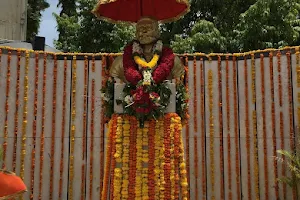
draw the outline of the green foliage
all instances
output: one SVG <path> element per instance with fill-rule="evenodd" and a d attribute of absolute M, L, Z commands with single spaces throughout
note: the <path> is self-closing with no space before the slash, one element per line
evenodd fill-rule
<path fill-rule="evenodd" d="M 226 39 L 221 34 L 219 30 L 215 27 L 213 23 L 205 20 L 199 20 L 193 27 L 191 31 L 191 36 L 183 39 L 178 34 L 175 38 L 175 41 L 171 43 L 171 46 L 175 52 L 181 53 L 200 52 L 208 53 L 217 52 L 223 52 L 225 49 L 225 43 Z"/>
<path fill-rule="evenodd" d="M 282 163 L 287 166 L 287 168 L 290 172 L 291 175 L 290 176 L 282 177 L 277 180 L 280 182 L 285 183 L 291 187 L 291 188 L 295 188 L 297 192 L 297 194 L 300 198 L 299 190 L 300 178 L 300 157 L 299 153 L 300 149 L 300 140 L 298 137 L 298 143 L 297 141 L 296 149 L 289 151 L 281 149 L 282 150 L 277 150 L 277 152 L 280 156 L 274 158 L 278 161 Z"/>
<path fill-rule="evenodd" d="M 300 21 L 298 18 L 300 9 L 299 0 L 259 0 L 254 4 L 244 13 L 240 17 L 240 23 L 238 24 L 235 32 L 236 36 L 236 42 L 240 51 L 246 51 L 255 49 L 276 48 L 282 47 L 294 44 L 299 39 L 299 35 L 300 27 L 299 28 Z"/>
<path fill-rule="evenodd" d="M 77 45 L 76 43 L 77 37 L 76 33 L 79 27 L 78 20 L 78 18 L 76 8 L 76 1 L 78 0 L 59 0 L 58 7 L 60 6 L 61 7 L 61 11 L 59 15 L 58 15 L 54 13 L 57 23 L 57 31 L 59 32 L 59 36 L 57 41 L 54 41 L 56 47 L 61 50 L 67 52 L 77 51 Z M 68 43 L 68 41 L 72 41 L 73 39 L 74 43 Z"/>
<path fill-rule="evenodd" d="M 37 35 L 40 25 L 41 17 L 42 17 L 41 12 L 48 8 L 50 6 L 48 2 L 45 0 L 28 0 L 27 7 L 27 31 L 26 40 L 30 41 L 31 40 Z"/>
<path fill-rule="evenodd" d="M 172 47 L 176 53 L 193 52 L 236 52 L 270 48 L 268 47 L 277 48 L 290 45 L 300 45 L 300 39 L 299 34 L 300 30 L 298 17 L 300 8 L 298 0 L 226 0 L 222 1 L 218 0 L 205 1 L 195 0 L 190 0 L 191 6 L 191 11 L 178 21 L 161 25 L 161 38 L 164 44 Z M 77 14 L 65 15 L 56 16 L 60 36 L 59 40 L 55 43 L 57 48 L 65 51 L 88 52 L 122 52 L 124 45 L 134 38 L 135 27 L 123 24 L 116 25 L 97 19 L 91 12 L 96 3 L 96 0 L 76 0 L 76 8 Z M 74 0 L 60 0 L 61 5 L 65 4 L 72 5 L 70 10 L 74 10 Z"/>
<path fill-rule="evenodd" d="M 56 47 L 64 51 L 85 52 L 89 52 L 93 53 L 100 52 L 118 52 L 122 51 L 125 44 L 134 38 L 135 30 L 133 26 L 122 24 L 113 24 L 97 19 L 91 12 L 91 11 L 95 5 L 95 0 L 78 0 L 77 5 L 77 10 L 78 18 L 74 16 L 65 16 L 67 15 L 60 16 L 56 15 L 57 22 L 59 27 L 64 27 L 64 34 L 59 36 L 65 39 L 54 42 Z"/>

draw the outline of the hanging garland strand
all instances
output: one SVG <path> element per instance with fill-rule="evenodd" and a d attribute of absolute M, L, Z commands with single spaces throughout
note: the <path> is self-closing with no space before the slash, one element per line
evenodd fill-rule
<path fill-rule="evenodd" d="M 258 148 L 257 125 L 257 114 L 255 108 L 252 112 L 253 128 L 253 145 L 254 163 L 254 174 L 255 192 L 255 198 L 258 199 L 260 198 L 259 189 L 259 175 L 258 156 Z M 254 92 L 253 95 L 253 103 L 256 104 L 256 71 L 255 58 L 254 54 L 251 54 L 251 65 L 252 71 L 251 69 L 252 75 L 252 91 Z"/>
<path fill-rule="evenodd" d="M 51 157 L 50 177 L 50 194 L 49 199 L 52 200 L 53 198 L 53 186 L 54 172 L 53 174 L 54 166 L 55 147 L 55 140 L 56 134 L 55 136 L 56 130 L 56 95 L 57 77 L 57 59 L 56 55 L 54 55 L 54 59 L 53 76 L 53 95 L 52 100 L 53 104 L 52 111 L 52 125 L 51 144 Z"/>
<path fill-rule="evenodd" d="M 236 177 L 236 181 L 237 187 L 236 185 L 237 190 L 237 194 L 238 200 L 242 199 L 241 198 L 240 191 L 241 191 L 240 186 L 240 170 L 239 159 L 240 161 L 239 154 L 239 137 L 238 114 L 238 100 L 237 95 L 238 97 L 237 90 L 237 72 L 236 57 L 233 57 L 233 77 L 234 101 L 234 122 L 235 148 L 236 155 L 235 153 L 235 162 L 236 166 L 235 167 Z"/>
<path fill-rule="evenodd" d="M 248 194 L 248 200 L 250 200 L 252 199 L 251 194 L 252 194 L 251 187 L 252 184 L 251 183 L 250 164 L 250 134 L 249 125 L 250 127 L 249 120 L 249 107 L 248 88 L 248 74 L 247 69 L 248 69 L 246 56 L 245 58 L 244 56 L 244 69 L 245 87 L 245 108 L 245 117 L 246 135 L 246 142 L 247 160 L 247 176 Z"/>
<path fill-rule="evenodd" d="M 67 57 L 64 57 L 64 71 L 63 94 L 62 111 L 62 119 L 61 128 L 62 126 L 61 135 L 61 148 L 62 146 L 60 157 L 60 167 L 59 192 L 59 199 L 63 198 L 62 197 L 63 180 L 64 162 L 64 149 L 65 131 L 65 123 L 66 119 L 65 115 L 66 107 L 66 88 L 67 80 L 66 82 L 68 64 L 67 61 Z"/>
<path fill-rule="evenodd" d="M 275 109 L 274 84 L 274 74 L 273 69 L 274 71 L 273 62 L 273 53 L 271 53 L 269 54 L 270 72 L 270 84 L 271 92 L 272 106 L 271 110 L 272 116 L 272 125 L 271 123 L 272 129 L 272 133 L 273 151 L 273 157 L 277 156 L 276 155 L 276 151 L 277 147 L 276 141 L 275 120 Z M 276 199 L 279 199 L 279 193 L 278 180 L 277 182 L 278 176 L 278 172 L 277 168 L 278 168 L 276 159 L 273 160 L 274 173 L 275 191 Z"/>
<path fill-rule="evenodd" d="M 227 137 L 227 145 L 228 163 L 228 179 L 229 199 L 231 200 L 232 198 L 232 184 L 231 175 L 232 177 L 231 168 L 231 136 L 230 131 L 231 133 L 230 124 L 230 103 L 229 92 L 230 94 L 229 85 L 229 58 L 230 57 L 226 56 L 226 102 L 227 124 L 227 132 L 228 130 Z"/>
<path fill-rule="evenodd" d="M 16 86 L 16 90 L 15 94 L 16 98 L 15 105 L 14 122 L 14 138 L 13 159 L 13 171 L 16 171 L 16 157 L 18 133 L 18 118 L 19 112 L 18 114 L 19 109 L 19 105 L 20 105 L 19 101 L 20 87 L 20 78 L 21 56 L 21 52 L 19 49 L 17 52 L 17 71 Z"/>
<path fill-rule="evenodd" d="M 46 74 L 47 60 L 47 55 L 48 54 L 44 53 L 43 72 L 43 84 L 42 103 L 42 126 L 40 142 L 40 164 L 39 169 L 40 167 L 40 172 L 39 181 L 40 179 L 39 186 L 39 199 L 43 198 L 42 197 L 42 191 L 43 175 L 44 157 L 44 153 L 45 129 L 45 105 L 46 87 L 46 80 L 47 72 Z"/>
<path fill-rule="evenodd" d="M 265 71 L 264 60 L 264 55 L 262 54 L 260 54 L 260 60 L 261 78 L 261 82 L 262 104 L 262 117 L 263 133 L 263 137 L 264 155 L 264 171 L 265 189 L 265 199 L 269 199 L 269 185 L 268 178 L 269 180 L 268 171 L 267 154 L 268 156 L 267 147 L 267 138 L 266 121 L 266 117 L 265 93 L 265 74 L 264 69 Z"/>
<path fill-rule="evenodd" d="M 202 137 L 201 146 L 202 156 L 201 160 L 202 172 L 201 177 L 202 175 L 202 189 L 203 199 L 205 196 L 205 200 L 206 200 L 206 185 L 207 187 L 206 180 L 206 141 L 205 122 L 205 103 L 204 99 L 205 93 L 205 86 L 204 73 L 203 58 L 201 58 L 200 61 L 200 69 L 201 87 L 201 107 L 200 105 L 201 111 L 201 135 L 202 133 L 201 139 Z"/>
<path fill-rule="evenodd" d="M 29 63 L 29 53 L 27 50 L 25 53 L 25 73 L 23 85 L 24 85 L 23 104 L 23 115 L 22 132 L 22 136 L 21 155 L 20 166 L 21 164 L 20 172 L 20 176 L 23 181 L 24 179 L 24 171 L 25 169 L 24 164 L 26 152 L 26 142 L 27 124 L 28 105 L 28 87 L 29 89 L 28 82 Z"/>
<path fill-rule="evenodd" d="M 215 176 L 214 151 L 214 125 L 213 106 L 213 73 L 211 69 L 208 72 L 208 81 L 209 99 L 209 104 L 210 122 L 210 137 L 209 135 L 210 141 L 210 166 L 211 184 L 211 199 L 214 200 L 215 198 Z"/>
<path fill-rule="evenodd" d="M 37 125 L 36 121 L 37 119 L 37 104 L 38 92 L 39 86 L 38 88 L 39 72 L 39 55 L 36 51 L 35 56 L 35 81 L 34 100 L 34 110 L 33 115 L 34 113 L 33 128 L 33 133 L 32 148 L 33 146 L 31 153 L 31 190 L 31 194 L 30 198 L 31 200 L 35 197 L 33 195 L 34 189 L 34 185 L 35 159 L 36 161 L 35 156 L 36 141 Z"/>
<path fill-rule="evenodd" d="M 70 147 L 70 152 L 69 161 L 70 165 L 69 170 L 69 189 L 68 187 L 69 199 L 72 200 L 73 200 L 73 196 L 74 172 L 74 157 L 75 139 L 76 125 L 75 121 L 76 117 L 76 95 L 77 75 L 77 57 L 75 56 L 73 56 L 72 67 L 72 92 L 71 115 L 71 125 L 70 140 L 71 138 Z"/>

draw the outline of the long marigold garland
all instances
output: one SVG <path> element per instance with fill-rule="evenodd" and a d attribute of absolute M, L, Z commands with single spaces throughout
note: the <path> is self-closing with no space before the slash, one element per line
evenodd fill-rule
<path fill-rule="evenodd" d="M 37 121 L 36 123 L 37 117 L 37 104 L 38 92 L 39 86 L 38 88 L 39 72 L 39 55 L 36 51 L 35 56 L 35 81 L 34 100 L 34 107 L 33 116 L 35 117 L 33 121 L 33 125 L 32 130 L 33 128 L 33 133 L 32 137 L 33 137 L 32 141 L 32 145 L 33 147 L 31 153 L 31 184 L 30 189 L 31 187 L 31 192 L 30 199 L 32 200 L 33 198 L 34 180 L 35 162 L 35 153 L 36 141 L 37 125 Z"/>
<path fill-rule="evenodd" d="M 270 72 L 270 84 L 271 92 L 272 106 L 271 110 L 272 116 L 271 114 L 272 120 L 272 134 L 273 150 L 273 154 L 274 158 L 276 156 L 276 152 L 277 146 L 276 141 L 275 120 L 275 101 L 274 82 L 274 74 L 273 69 L 274 71 L 273 60 L 273 53 L 271 53 L 269 54 Z M 277 182 L 278 176 L 278 168 L 276 159 L 273 160 L 274 173 L 275 191 L 275 195 L 277 200 L 279 197 L 279 193 L 278 180 Z"/>
<path fill-rule="evenodd" d="M 210 115 L 209 120 L 210 127 L 209 132 L 210 144 L 210 148 L 209 153 L 210 151 L 210 169 L 211 187 L 211 199 L 214 200 L 215 198 L 215 193 L 214 195 L 215 189 L 215 165 L 214 161 L 215 157 L 214 152 L 214 133 L 215 133 L 214 129 L 214 124 L 213 105 L 214 107 L 213 98 L 213 73 L 211 69 L 208 72 L 208 77 L 209 103 L 209 111 Z"/>
<path fill-rule="evenodd" d="M 64 57 L 64 74 L 63 79 L 64 77 L 63 86 L 63 92 L 62 111 L 62 117 L 61 128 L 62 126 L 61 133 L 61 148 L 60 161 L 59 184 L 59 199 L 63 198 L 62 197 L 63 181 L 64 162 L 64 148 L 65 134 L 65 130 L 66 112 L 65 114 L 66 108 L 66 97 L 67 99 L 66 90 L 67 80 L 66 80 L 68 64 L 67 66 L 67 57 Z"/>
<path fill-rule="evenodd" d="M 231 200 L 232 198 L 232 186 L 231 175 L 232 177 L 231 168 L 231 141 L 230 117 L 230 103 L 229 92 L 230 94 L 229 85 L 229 58 L 230 57 L 226 56 L 226 110 L 227 116 L 226 114 L 227 120 L 227 132 L 228 130 L 227 137 L 227 145 L 228 163 L 228 184 L 229 194 L 228 198 Z"/>
<path fill-rule="evenodd" d="M 16 90 L 15 95 L 16 99 L 15 104 L 14 121 L 14 140 L 13 145 L 14 143 L 13 154 L 13 171 L 16 171 L 16 157 L 17 145 L 18 127 L 18 120 L 19 112 L 18 114 L 19 108 L 20 103 L 19 105 L 20 83 L 20 76 L 21 58 L 21 52 L 19 49 L 17 52 L 17 71 L 16 86 Z"/>
<path fill-rule="evenodd" d="M 244 56 L 244 69 L 245 87 L 245 109 L 245 116 L 246 140 L 247 161 L 247 174 L 248 196 L 248 200 L 251 200 L 252 197 L 251 196 L 252 192 L 250 191 L 252 190 L 251 185 L 252 185 L 251 183 L 250 164 L 250 134 L 249 125 L 250 127 L 249 120 L 249 107 L 248 88 L 248 74 L 247 69 L 248 69 L 246 56 L 245 58 Z"/>
<path fill-rule="evenodd" d="M 44 52 L 43 69 L 43 84 L 42 103 L 42 126 L 40 142 L 40 164 L 39 169 L 40 167 L 39 184 L 39 199 L 41 199 L 42 195 L 42 191 L 43 175 L 44 157 L 44 150 L 45 132 L 45 113 L 46 115 L 45 108 L 46 89 L 46 85 L 47 71 L 46 72 L 47 64 L 47 56 L 49 56 L 45 53 Z"/>
<path fill-rule="evenodd" d="M 49 199 L 52 200 L 53 198 L 53 186 L 54 172 L 53 174 L 54 166 L 55 147 L 55 140 L 56 134 L 55 136 L 56 130 L 56 95 L 57 77 L 57 59 L 56 55 L 54 55 L 54 59 L 53 76 L 53 95 L 52 100 L 53 104 L 52 111 L 52 125 L 51 144 L 51 156 L 50 163 L 51 161 L 50 172 L 50 186 L 49 192 L 50 190 L 50 195 Z"/>

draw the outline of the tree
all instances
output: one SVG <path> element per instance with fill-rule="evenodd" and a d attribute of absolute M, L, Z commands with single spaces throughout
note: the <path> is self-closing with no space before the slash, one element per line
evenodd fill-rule
<path fill-rule="evenodd" d="M 225 43 L 226 39 L 221 34 L 219 30 L 215 27 L 213 23 L 205 20 L 199 20 L 193 27 L 191 31 L 191 36 L 186 38 L 182 38 L 178 35 L 176 35 L 175 40 L 171 44 L 172 47 L 175 52 L 180 53 L 202 52 L 205 53 L 219 52 L 223 52 L 225 49 Z"/>
<path fill-rule="evenodd" d="M 133 39 L 135 30 L 133 26 L 122 24 L 113 24 L 97 19 L 91 12 L 91 11 L 95 5 L 95 0 L 78 0 L 77 7 L 78 19 L 77 23 L 75 18 L 66 15 L 60 16 L 56 15 L 57 22 L 59 27 L 64 27 L 65 32 L 64 34 L 69 37 L 64 37 L 64 41 L 56 41 L 55 44 L 56 48 L 69 51 L 86 52 L 120 52 L 126 43 Z"/>
<path fill-rule="evenodd" d="M 244 13 L 240 17 L 240 22 L 237 26 L 235 33 L 236 35 L 236 41 L 235 41 L 238 45 L 238 49 L 242 51 L 246 51 L 255 49 L 276 48 L 282 47 L 294 44 L 299 38 L 300 26 L 299 28 L 300 21 L 298 16 L 299 16 L 300 5 L 298 0 L 259 0 L 254 4 Z"/>
<path fill-rule="evenodd" d="M 55 17 L 58 22 L 57 25 L 57 29 L 59 33 L 59 36 L 57 41 L 55 42 L 57 47 L 63 51 L 68 52 L 66 51 L 71 51 L 76 49 L 73 44 L 70 46 L 65 42 L 69 39 L 76 40 L 76 35 L 74 31 L 77 29 L 78 23 L 77 25 L 78 19 L 76 8 L 76 0 L 59 0 L 58 7 L 61 6 L 61 10 L 60 15 L 54 14 Z M 68 19 L 70 22 L 72 23 L 68 23 Z"/>
<path fill-rule="evenodd" d="M 45 0 L 28 0 L 27 9 L 27 31 L 26 40 L 29 41 L 33 39 L 37 34 L 40 26 L 41 16 L 42 18 L 41 12 L 48 8 L 50 6 L 48 2 Z"/>

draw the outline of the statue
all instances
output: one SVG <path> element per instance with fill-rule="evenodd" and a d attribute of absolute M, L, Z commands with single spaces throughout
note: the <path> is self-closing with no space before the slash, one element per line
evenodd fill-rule
<path fill-rule="evenodd" d="M 106 113 L 110 119 L 108 127 L 108 140 L 106 160 L 105 178 L 103 183 L 102 200 L 111 199 L 151 199 L 155 200 L 161 199 L 188 200 L 188 186 L 184 155 L 184 150 L 182 138 L 182 121 L 186 116 L 188 108 L 187 95 L 183 81 L 185 70 L 179 58 L 173 54 L 172 49 L 163 46 L 160 36 L 158 23 L 155 19 L 148 17 L 142 17 L 136 24 L 136 39 L 125 47 L 123 56 L 117 57 L 112 64 L 110 71 L 111 78 L 107 80 L 106 84 L 102 90 L 104 99 L 103 104 Z M 120 113 L 114 111 L 111 107 L 121 103 L 124 112 Z M 169 104 L 176 104 L 173 112 L 166 112 Z M 120 99 L 115 99 L 115 95 L 119 95 Z"/>
<path fill-rule="evenodd" d="M 149 63 L 153 58 L 155 49 L 161 42 L 159 39 L 160 35 L 158 22 L 154 19 L 147 17 L 143 17 L 137 22 L 136 29 L 136 41 L 126 46 L 124 50 L 124 55 L 116 58 L 110 70 L 110 75 L 115 78 L 119 79 L 125 83 L 131 83 L 135 85 L 142 79 L 142 75 L 140 72 L 140 67 L 138 70 L 135 66 L 134 60 L 128 63 L 129 64 L 124 66 L 124 60 L 130 60 L 130 56 L 132 56 L 133 47 L 141 48 L 139 53 L 143 54 L 145 61 Z M 184 73 L 184 68 L 178 56 L 174 55 L 171 49 L 164 47 L 166 48 L 162 48 L 162 57 L 167 56 L 172 66 L 172 68 L 163 71 L 165 72 L 161 75 L 156 74 L 156 69 L 153 71 L 156 83 L 166 79 L 180 79 Z M 163 67 L 158 64 L 155 67 L 159 69 Z"/>
<path fill-rule="evenodd" d="M 101 90 L 103 99 L 104 114 L 110 119 L 108 125 L 106 159 L 102 193 L 101 200 L 137 199 L 168 200 L 188 200 L 188 183 L 186 167 L 184 156 L 184 147 L 182 137 L 183 120 L 187 118 L 188 108 L 188 95 L 183 81 L 185 70 L 178 56 L 174 54 L 171 48 L 165 47 L 160 39 L 160 34 L 158 21 L 162 22 L 173 21 L 186 13 L 189 9 L 188 0 L 147 1 L 100 0 L 93 12 L 99 18 L 106 19 L 111 22 L 124 21 L 136 23 L 136 38 L 125 47 L 123 55 L 116 58 L 110 69 L 110 77 L 105 80 Z M 122 108 L 122 112 L 116 111 L 116 105 Z M 168 108 L 174 104 L 173 110 Z M 169 9 L 161 9 L 167 7 Z"/>

